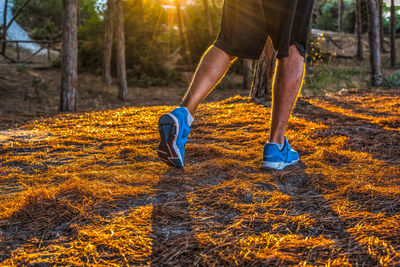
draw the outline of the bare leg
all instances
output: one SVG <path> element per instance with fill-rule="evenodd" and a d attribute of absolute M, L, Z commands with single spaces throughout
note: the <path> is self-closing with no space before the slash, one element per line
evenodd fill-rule
<path fill-rule="evenodd" d="M 186 94 L 180 106 L 186 107 L 190 112 L 194 116 L 196 110 L 198 106 L 201 102 L 212 90 L 224 76 L 232 63 L 236 58 L 229 55 L 218 47 L 211 46 L 205 53 L 197 69 L 192 81 Z"/>
<path fill-rule="evenodd" d="M 279 59 L 275 78 L 273 94 L 273 98 L 272 111 L 270 133 L 269 141 L 280 144 L 284 144 L 284 134 L 289 119 L 301 88 L 304 74 L 304 59 L 295 45 L 292 45 L 289 50 L 289 57 Z"/>

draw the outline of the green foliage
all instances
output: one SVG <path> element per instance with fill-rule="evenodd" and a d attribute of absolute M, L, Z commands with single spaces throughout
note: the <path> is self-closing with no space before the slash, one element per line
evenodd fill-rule
<path fill-rule="evenodd" d="M 85 24 L 79 27 L 78 35 L 79 45 L 78 49 L 79 71 L 87 72 L 91 72 L 96 74 L 100 74 L 102 65 L 103 55 L 103 48 L 104 24 L 101 18 L 97 15 L 86 20 Z"/>
<path fill-rule="evenodd" d="M 166 85 L 180 80 L 180 76 L 175 72 L 169 71 L 165 64 L 171 60 L 169 57 L 176 49 L 182 45 L 179 33 L 175 9 L 165 10 L 158 1 L 124 1 L 125 36 L 126 42 L 126 63 L 128 75 L 128 80 L 131 85 L 147 86 L 154 85 Z M 99 10 L 96 0 L 80 0 L 79 29 L 78 35 L 79 43 L 79 71 L 90 72 L 97 74 L 101 74 L 103 55 L 104 31 L 104 16 L 103 11 Z M 31 32 L 31 37 L 36 40 L 41 39 L 61 39 L 61 23 L 62 1 L 46 0 L 32 0 L 18 18 L 18 22 L 26 29 Z M 191 68 L 195 67 L 205 49 L 210 45 L 215 37 L 209 35 L 206 19 L 204 15 L 204 7 L 200 1 L 181 9 L 186 31 L 186 35 L 191 53 L 192 63 Z M 219 15 L 212 7 L 211 2 L 209 10 L 214 28 L 214 35 L 216 35 L 219 22 Z M 15 0 L 14 11 L 22 5 L 26 0 Z M 178 52 L 182 55 L 181 63 L 187 64 L 184 48 Z M 114 75 L 116 77 L 116 60 L 114 55 L 112 59 Z M 61 59 L 53 60 L 53 66 L 58 68 Z"/>
<path fill-rule="evenodd" d="M 40 103 L 46 102 L 48 105 L 49 101 L 49 96 L 48 98 L 49 90 L 49 86 L 51 82 L 52 81 L 41 79 L 43 78 L 38 77 L 34 77 L 32 81 L 33 94 L 28 94 L 28 92 L 25 93 L 25 95 L 24 99 L 26 100 L 33 99 Z"/>
<path fill-rule="evenodd" d="M 396 87 L 400 86 L 400 70 L 397 70 L 396 72 L 391 75 L 387 77 L 384 77 L 384 86 L 387 87 Z"/>
<path fill-rule="evenodd" d="M 180 76 L 175 72 L 168 71 L 165 65 L 167 55 L 162 53 L 170 36 L 163 28 L 159 21 L 166 21 L 166 13 L 159 3 L 147 1 L 142 5 L 137 1 L 129 1 L 124 3 L 125 36 L 126 42 L 126 61 L 128 84 L 137 86 L 167 85 L 180 79 Z M 103 55 L 104 33 L 104 21 L 102 17 L 98 16 L 93 16 L 84 23 L 79 29 L 79 38 L 80 42 L 79 51 L 79 67 L 80 71 L 88 71 L 97 74 L 101 74 Z M 168 43 L 172 49 L 176 48 L 176 43 Z M 115 52 L 112 60 L 112 65 L 116 65 Z M 114 76 L 116 76 L 116 67 L 114 69 Z M 115 51 L 115 44 L 113 49 L 114 53 Z"/>
<path fill-rule="evenodd" d="M 30 65 L 26 64 L 20 64 L 16 65 L 16 71 L 19 73 L 25 74 L 29 72 L 31 68 L 30 69 Z"/>
<path fill-rule="evenodd" d="M 204 5 L 199 2 L 193 5 L 189 5 L 184 9 L 183 16 L 185 27 L 187 37 L 191 54 L 192 62 L 193 63 L 192 67 L 195 67 L 200 60 L 203 54 L 205 49 L 212 44 L 215 39 L 218 32 L 218 27 L 220 23 L 220 14 L 215 12 L 213 8 L 211 8 L 211 2 L 209 5 L 209 13 L 211 21 L 213 28 L 213 36 L 210 36 L 207 20 L 205 14 Z"/>
<path fill-rule="evenodd" d="M 319 21 L 313 20 L 313 27 L 324 30 L 333 31 L 338 31 L 338 0 L 321 0 L 316 3 L 315 7 L 316 13 L 320 14 L 319 15 Z M 345 0 L 343 10 L 344 10 L 343 17 L 343 28 L 344 32 L 354 32 L 355 26 L 355 6 L 353 0 Z M 365 11 L 363 13 L 363 21 L 367 23 L 367 15 Z M 363 6 L 362 9 L 366 11 L 366 7 Z"/>
<path fill-rule="evenodd" d="M 342 67 L 336 66 L 334 67 L 329 64 L 321 64 L 317 67 L 310 66 L 307 70 L 307 74 L 304 87 L 308 90 L 315 94 L 322 90 L 326 90 L 328 86 L 335 90 L 339 90 L 345 87 L 350 88 L 357 87 L 353 82 L 353 78 L 358 75 L 362 76 L 367 72 L 364 66 L 358 67 Z"/>
<path fill-rule="evenodd" d="M 51 63 L 51 67 L 54 68 L 60 69 L 61 67 L 61 55 L 58 56 L 54 58 L 52 58 Z"/>
<path fill-rule="evenodd" d="M 35 40 L 57 40 L 61 38 L 61 32 L 60 27 L 56 25 L 54 21 L 53 21 L 49 18 L 47 18 L 42 26 L 33 28 L 31 31 L 31 37 Z"/>
<path fill-rule="evenodd" d="M 18 23 L 20 23 L 24 28 L 28 30 L 32 30 L 36 28 L 39 28 L 46 23 L 47 20 L 52 21 L 57 28 L 57 32 L 60 32 L 62 23 L 61 19 L 62 1 L 46 0 L 31 0 L 30 2 L 17 19 Z M 26 0 L 14 0 L 14 6 L 13 10 L 14 12 L 20 8 L 25 1 Z"/>
<path fill-rule="evenodd" d="M 319 14 L 319 22 L 315 21 L 316 17 L 314 15 L 313 27 L 319 29 L 333 31 L 337 31 L 338 27 L 338 0 L 321 0 L 316 3 L 315 8 L 315 12 Z M 352 33 L 354 32 L 356 23 L 355 22 L 355 4 L 353 0 L 345 0 L 344 3 L 343 26 L 345 32 Z M 384 1 L 383 6 L 383 28 L 385 33 L 390 33 L 390 6 L 387 6 Z M 365 1 L 361 1 L 362 6 L 361 8 L 362 14 L 363 28 L 363 32 L 366 32 L 368 27 L 368 20 L 367 7 Z M 398 33 L 400 27 L 400 6 L 396 6 L 396 28 Z"/>
<path fill-rule="evenodd" d="M 331 2 L 327 2 L 325 3 L 319 3 L 320 9 L 320 19 L 319 24 L 314 25 L 314 27 L 325 30 L 336 31 L 337 29 L 337 6 L 335 5 Z"/>
<path fill-rule="evenodd" d="M 170 42 L 170 32 L 166 25 L 161 23 L 167 21 L 167 15 L 165 11 L 158 2 L 144 1 L 142 6 L 138 1 L 127 1 L 124 6 L 126 46 L 126 58 L 128 82 L 132 85 L 138 86 L 165 85 L 180 79 L 178 75 L 171 72 L 166 68 L 165 64 L 168 57 L 168 51 L 163 53 L 168 45 L 173 49 L 177 46 L 174 41 Z"/>
<path fill-rule="evenodd" d="M 22 12 L 20 16 L 18 16 L 17 21 L 20 24 L 26 29 L 31 32 L 31 37 L 35 40 L 52 40 L 59 39 L 61 36 L 62 23 L 61 19 L 62 9 L 62 0 L 31 0 L 24 10 Z M 79 24 L 83 25 L 94 16 L 98 16 L 96 9 L 97 0 L 79 0 Z M 13 11 L 16 12 L 26 0 L 14 0 L 14 4 Z"/>
<path fill-rule="evenodd" d="M 383 9 L 383 28 L 385 33 L 390 33 L 391 25 L 390 11 L 390 7 L 384 6 Z M 400 6 L 396 6 L 396 31 L 398 34 L 400 27 Z"/>
<path fill-rule="evenodd" d="M 34 88 L 35 96 L 41 97 L 41 92 L 43 92 L 48 93 L 48 89 L 50 82 L 51 81 L 41 79 L 41 78 L 34 77 L 33 81 L 32 82 L 32 87 Z"/>

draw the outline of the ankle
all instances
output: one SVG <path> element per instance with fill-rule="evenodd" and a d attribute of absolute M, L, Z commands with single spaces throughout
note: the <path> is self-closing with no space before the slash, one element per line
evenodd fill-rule
<path fill-rule="evenodd" d="M 193 106 L 194 105 L 189 105 L 186 103 L 182 102 L 180 106 L 181 107 L 182 107 L 188 110 L 189 114 L 193 117 L 194 117 L 197 107 Z"/>
<path fill-rule="evenodd" d="M 276 146 L 280 152 L 281 151 L 283 150 L 285 145 L 284 144 L 280 144 L 272 142 L 269 142 L 269 144 L 277 145 Z"/>
<path fill-rule="evenodd" d="M 270 136 L 269 141 L 271 143 L 280 144 L 284 144 L 285 142 L 284 135 L 281 135 L 277 136 Z"/>
<path fill-rule="evenodd" d="M 194 118 L 192 114 L 195 114 L 191 112 L 187 107 L 184 106 L 180 107 L 186 109 L 188 113 L 187 122 L 189 126 L 190 127 L 194 120 Z"/>

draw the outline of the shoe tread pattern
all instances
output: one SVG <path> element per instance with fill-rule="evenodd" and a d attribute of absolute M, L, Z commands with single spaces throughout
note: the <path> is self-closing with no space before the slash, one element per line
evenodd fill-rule
<path fill-rule="evenodd" d="M 177 128 L 173 119 L 167 115 L 165 115 L 160 118 L 159 123 L 160 144 L 159 144 L 157 152 L 158 153 L 158 157 L 170 166 L 179 167 L 173 162 L 180 159 L 179 158 L 173 147 L 173 143 L 176 137 L 177 133 Z"/>

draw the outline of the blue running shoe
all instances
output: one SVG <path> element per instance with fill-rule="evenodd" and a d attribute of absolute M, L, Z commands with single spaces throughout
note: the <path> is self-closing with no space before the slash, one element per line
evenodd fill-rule
<path fill-rule="evenodd" d="M 181 107 L 175 109 L 170 113 L 162 115 L 159 120 L 159 131 L 161 140 L 158 149 L 158 155 L 163 161 L 172 166 L 180 168 L 184 168 L 184 163 L 185 145 L 187 141 L 189 134 L 191 130 L 190 126 L 194 119 L 186 108 Z"/>
<path fill-rule="evenodd" d="M 282 170 L 286 167 L 298 163 L 300 158 L 298 152 L 297 152 L 291 148 L 285 136 L 285 142 L 282 151 L 279 150 L 276 144 L 270 143 L 265 144 L 263 154 L 263 161 L 260 168 L 265 169 Z"/>

